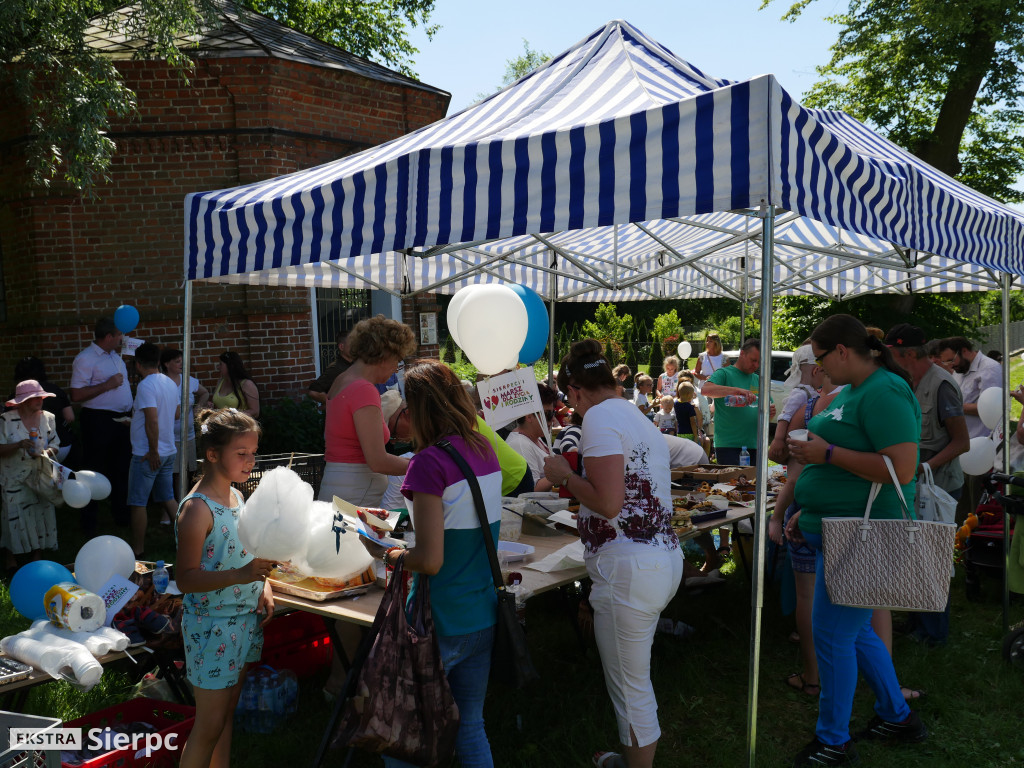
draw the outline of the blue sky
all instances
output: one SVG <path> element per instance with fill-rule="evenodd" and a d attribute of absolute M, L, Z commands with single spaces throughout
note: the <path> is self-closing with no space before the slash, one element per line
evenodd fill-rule
<path fill-rule="evenodd" d="M 521 55 L 525 38 L 533 49 L 554 55 L 568 48 L 611 19 L 623 18 L 703 71 L 718 78 L 743 79 L 766 73 L 775 74 L 782 86 L 799 97 L 816 79 L 815 66 L 827 62 L 829 45 L 836 39 L 838 28 L 823 19 L 848 7 L 845 0 L 816 0 L 795 23 L 779 21 L 791 0 L 778 0 L 763 11 L 758 11 L 759 0 L 676 0 L 643 0 L 629 3 L 600 0 L 521 0 L 511 3 L 488 0 L 437 0 L 433 21 L 442 27 L 431 41 L 419 29 L 413 32 L 412 41 L 420 50 L 413 67 L 422 81 L 453 93 L 449 115 L 475 102 L 478 94 L 493 92 L 501 82 L 507 60 Z"/>

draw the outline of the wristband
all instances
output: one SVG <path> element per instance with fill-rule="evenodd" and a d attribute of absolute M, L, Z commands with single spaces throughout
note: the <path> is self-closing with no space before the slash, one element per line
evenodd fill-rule
<path fill-rule="evenodd" d="M 383 563 L 387 567 L 392 567 L 390 562 L 389 557 L 390 552 L 401 549 L 401 547 L 390 547 L 385 550 L 382 556 Z"/>
<path fill-rule="evenodd" d="M 825 452 L 825 463 L 830 464 L 832 460 L 833 449 L 834 450 L 836 446 L 833 444 L 829 444 Z"/>
<path fill-rule="evenodd" d="M 560 487 L 567 488 L 568 482 L 573 473 L 569 472 L 563 479 L 559 484 Z"/>

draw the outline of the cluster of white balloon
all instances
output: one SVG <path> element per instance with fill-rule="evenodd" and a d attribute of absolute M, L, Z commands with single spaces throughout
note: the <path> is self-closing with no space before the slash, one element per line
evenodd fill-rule
<path fill-rule="evenodd" d="M 981 436 L 970 439 L 970 449 L 959 457 L 962 470 L 969 475 L 982 475 L 992 470 L 996 456 L 996 444 L 989 436 Z M 1001 422 L 1005 405 L 1003 388 L 992 387 L 983 391 L 979 397 L 977 404 L 979 417 L 987 428 L 995 430 Z"/>
<path fill-rule="evenodd" d="M 532 364 L 543 354 L 548 338 L 548 314 L 544 303 L 534 291 L 519 285 L 485 284 L 464 287 L 455 294 L 447 309 L 447 324 L 452 337 L 480 373 L 490 376 L 516 367 L 518 363 Z"/>
<path fill-rule="evenodd" d="M 74 478 L 65 480 L 61 489 L 64 500 L 71 508 L 83 508 L 92 500 L 101 500 L 107 498 L 111 492 L 111 485 L 108 479 L 103 475 L 92 471 L 83 470 L 74 472 Z"/>

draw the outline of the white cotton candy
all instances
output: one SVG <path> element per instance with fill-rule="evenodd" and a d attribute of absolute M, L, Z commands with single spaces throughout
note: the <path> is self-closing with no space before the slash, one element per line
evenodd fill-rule
<path fill-rule="evenodd" d="M 258 557 L 279 562 L 293 561 L 305 550 L 309 529 L 309 509 L 313 502 L 314 490 L 293 471 L 284 467 L 277 467 L 264 474 L 257 488 L 246 502 L 238 522 L 239 538 L 244 547 Z"/>
<path fill-rule="evenodd" d="M 343 581 L 353 578 L 367 569 L 372 562 L 372 557 L 360 541 L 359 534 L 351 527 L 339 534 L 333 531 L 335 511 L 332 504 L 318 501 L 312 503 L 309 511 L 308 540 L 304 555 L 295 563 L 303 573 L 315 578 Z M 340 539 L 340 552 L 337 548 Z"/>

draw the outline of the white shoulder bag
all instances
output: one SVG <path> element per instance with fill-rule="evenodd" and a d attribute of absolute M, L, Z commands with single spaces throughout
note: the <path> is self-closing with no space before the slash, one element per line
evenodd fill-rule
<path fill-rule="evenodd" d="M 945 611 L 950 583 L 949 577 L 956 531 L 955 525 L 912 519 L 890 459 L 883 456 L 901 503 L 902 518 L 898 519 L 870 519 L 871 507 L 881 488 L 882 483 L 873 483 L 863 517 L 827 517 L 822 519 L 822 533 L 825 583 L 830 600 L 835 604 L 855 607 L 937 612 Z"/>
<path fill-rule="evenodd" d="M 922 463 L 923 478 L 918 480 L 917 486 L 916 507 L 918 520 L 937 522 L 951 525 L 955 525 L 955 515 L 958 501 L 937 485 L 935 483 L 932 468 L 926 463 Z"/>

